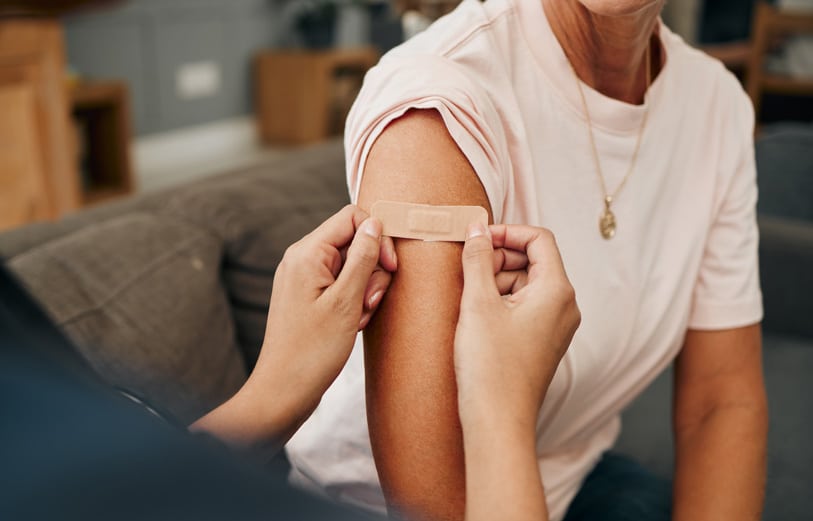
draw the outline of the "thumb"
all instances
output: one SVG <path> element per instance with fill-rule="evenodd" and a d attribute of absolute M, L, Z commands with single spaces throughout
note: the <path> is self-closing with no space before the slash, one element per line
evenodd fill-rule
<path fill-rule="evenodd" d="M 464 281 L 464 299 L 469 298 L 466 296 L 498 294 L 494 275 L 493 256 L 493 247 L 491 237 L 484 225 L 480 223 L 472 223 L 467 230 L 467 237 L 463 250 L 462 258 Z"/>
<path fill-rule="evenodd" d="M 335 282 L 329 289 L 334 292 L 336 297 L 351 302 L 357 302 L 361 311 L 365 291 L 371 276 L 378 263 L 379 258 L 382 223 L 377 219 L 368 217 L 359 227 L 348 250 L 345 262 Z"/>

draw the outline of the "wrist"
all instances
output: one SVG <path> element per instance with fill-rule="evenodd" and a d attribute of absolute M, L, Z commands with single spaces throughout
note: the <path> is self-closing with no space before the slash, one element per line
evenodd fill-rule
<path fill-rule="evenodd" d="M 512 429 L 528 431 L 534 433 L 541 403 L 536 400 L 530 399 L 526 396 L 502 396 L 492 393 L 468 393 L 458 395 L 458 406 L 461 423 L 464 429 L 488 429 L 503 425 L 511 425 Z"/>
<path fill-rule="evenodd" d="M 539 410 L 527 404 L 522 405 L 514 403 L 510 406 L 506 407 L 503 402 L 495 401 L 476 401 L 470 400 L 465 403 L 459 402 L 460 416 L 464 437 L 480 439 L 486 436 L 491 437 L 500 437 L 512 441 L 531 441 L 535 444 L 536 428 L 536 422 Z"/>
<path fill-rule="evenodd" d="M 251 414 L 251 420 L 255 425 L 258 436 L 268 439 L 280 437 L 294 425 L 299 425 L 301 417 L 307 416 L 309 404 L 297 394 L 297 386 L 283 375 L 260 374 L 256 371 L 251 374 L 249 378 L 234 398 L 240 405 L 240 409 L 247 415 Z"/>
<path fill-rule="evenodd" d="M 192 431 L 206 431 L 234 448 L 254 450 L 262 452 L 275 452 L 282 447 L 301 422 L 298 418 L 301 414 L 300 409 L 295 406 L 295 398 L 289 396 L 285 385 L 268 385 L 253 374 L 239 391 L 227 401 L 189 427 Z M 279 384 L 283 383 L 278 380 L 268 380 Z"/>
<path fill-rule="evenodd" d="M 467 511 L 466 518 L 474 520 L 495 518 L 547 520 L 547 508 L 537 459 L 535 429 L 521 423 L 507 423 L 474 430 L 469 422 L 469 428 L 464 427 L 463 433 L 466 477 Z"/>
<path fill-rule="evenodd" d="M 526 421 L 521 421 L 506 415 L 503 419 L 490 418 L 485 421 L 468 420 L 463 425 L 463 441 L 468 488 L 469 483 L 477 489 L 493 488 L 495 479 L 500 480 L 499 476 L 512 475 L 520 470 L 534 469 L 529 474 L 536 473 L 536 430 L 534 425 Z"/>

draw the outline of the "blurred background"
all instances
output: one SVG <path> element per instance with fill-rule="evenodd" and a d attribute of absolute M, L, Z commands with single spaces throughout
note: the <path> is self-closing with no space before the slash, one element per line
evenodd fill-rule
<path fill-rule="evenodd" d="M 0 0 L 0 261 L 18 277 L 95 370 L 111 384 L 139 395 L 183 421 L 191 421 L 231 396 L 247 377 L 262 345 L 274 272 L 286 248 L 348 202 L 341 137 L 344 120 L 367 70 L 389 49 L 419 32 L 459 3 L 445 0 Z M 813 418 L 808 398 L 813 395 L 813 25 L 813 0 L 668 0 L 662 17 L 684 39 L 718 58 L 738 76 L 757 109 L 756 154 L 759 187 L 760 269 L 765 308 L 764 368 L 771 409 L 766 520 L 810 519 L 813 506 L 809 483 L 813 482 Z M 619 448 L 666 477 L 672 467 L 670 421 L 670 372 L 665 373 L 626 413 Z"/>
<path fill-rule="evenodd" d="M 0 126 L 0 230 L 52 217 L 140 190 L 152 190 L 264 160 L 295 146 L 313 143 L 341 133 L 343 122 L 365 72 L 386 51 L 427 26 L 434 19 L 453 9 L 458 2 L 447 0 L 91 0 L 5 1 L 0 2 L 0 111 L 5 116 Z M 784 0 L 762 5 L 750 0 L 672 0 L 665 5 L 664 21 L 687 40 L 723 60 L 741 78 L 757 106 L 761 123 L 813 120 L 813 36 L 809 22 L 813 0 Z M 72 115 L 67 129 L 61 120 L 65 113 Z"/>

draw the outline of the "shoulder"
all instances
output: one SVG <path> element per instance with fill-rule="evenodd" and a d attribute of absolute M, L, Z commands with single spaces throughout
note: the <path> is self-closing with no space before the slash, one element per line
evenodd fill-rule
<path fill-rule="evenodd" d="M 677 110 L 671 113 L 680 119 L 676 128 L 683 124 L 701 137 L 695 151 L 707 158 L 712 167 L 703 171 L 716 179 L 715 206 L 719 209 L 729 196 L 744 201 L 751 201 L 751 190 L 755 188 L 754 149 L 753 135 L 755 118 L 753 106 L 737 77 L 733 74 L 718 60 L 688 45 L 672 34 L 669 43 L 673 69 L 670 82 L 671 92 L 670 100 L 675 103 Z M 733 183 L 740 188 L 739 192 L 732 192 Z"/>
<path fill-rule="evenodd" d="M 389 52 L 385 59 L 396 59 L 416 54 L 423 55 L 429 54 L 454 59 L 458 55 L 474 48 L 483 52 L 496 51 L 494 47 L 486 44 L 493 39 L 495 34 L 509 29 L 515 10 L 513 2 L 506 0 L 492 0 L 488 2 L 482 2 L 478 0 L 465 0 L 452 12 L 438 20 L 423 32 Z"/>
<path fill-rule="evenodd" d="M 680 37 L 663 27 L 666 33 L 663 39 L 666 44 L 674 72 L 673 77 L 681 95 L 695 105 L 697 109 L 702 110 L 720 126 L 731 129 L 732 125 L 744 135 L 751 135 L 754 121 L 753 106 L 738 78 L 725 67 L 723 63 L 700 50 L 691 46 Z"/>
<path fill-rule="evenodd" d="M 487 3 L 476 0 L 465 0 L 454 11 L 440 19 L 423 32 L 385 54 L 377 66 L 372 69 L 365 80 L 365 89 L 381 90 L 384 84 L 392 94 L 404 93 L 411 86 L 419 86 L 425 93 L 446 88 L 456 88 L 467 92 L 476 91 L 483 83 L 481 79 L 488 78 L 494 81 L 493 72 L 511 51 L 510 40 L 505 37 L 514 32 L 514 3 L 509 0 L 491 0 Z"/>
<path fill-rule="evenodd" d="M 473 119 L 486 118 L 490 124 L 496 123 L 496 105 L 501 101 L 497 93 L 509 90 L 510 78 L 508 74 L 499 74 L 499 68 L 509 61 L 505 57 L 510 51 L 508 42 L 500 35 L 511 33 L 514 16 L 514 2 L 510 0 L 492 0 L 485 2 L 465 0 L 451 13 L 440 19 L 422 33 L 387 53 L 366 75 L 361 91 L 348 118 L 347 130 L 351 132 L 366 127 L 390 113 L 405 108 L 425 108 L 431 101 L 448 106 L 449 110 Z"/>
<path fill-rule="evenodd" d="M 375 143 L 377 151 L 387 150 L 388 165 L 403 151 L 437 150 L 436 164 L 445 164 L 450 156 L 467 159 L 466 168 L 475 170 L 491 199 L 495 214 L 499 214 L 508 155 L 504 129 L 503 111 L 498 108 L 505 101 L 498 93 L 510 92 L 510 76 L 497 71 L 509 61 L 502 58 L 507 47 L 495 43 L 509 31 L 514 6 L 512 0 L 493 0 L 483 3 L 476 0 L 466 0 L 458 8 L 425 31 L 384 56 L 378 65 L 368 72 L 361 90 L 347 118 L 345 130 L 346 165 L 351 195 L 356 196 L 369 154 L 375 155 L 372 150 Z M 396 127 L 389 127 L 412 109 L 433 109 L 437 114 L 419 116 L 416 110 Z M 442 133 L 444 139 L 431 139 L 419 145 L 415 142 Z M 417 178 L 412 170 L 404 176 L 414 185 Z M 402 146 L 383 147 L 390 140 Z M 412 156 L 401 158 L 408 163 L 414 163 Z M 451 169 L 460 174 L 465 169 Z"/>
<path fill-rule="evenodd" d="M 429 204 L 451 205 L 468 204 L 482 206 L 491 212 L 491 205 L 471 163 L 449 131 L 442 117 L 437 111 L 418 110 L 408 112 L 390 124 L 385 132 L 381 133 L 371 150 L 364 169 L 364 181 L 359 194 L 358 203 L 363 207 L 369 206 L 375 198 Z"/>

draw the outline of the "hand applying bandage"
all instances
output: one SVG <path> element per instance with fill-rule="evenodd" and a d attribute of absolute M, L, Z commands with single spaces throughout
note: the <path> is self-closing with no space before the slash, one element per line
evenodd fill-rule
<path fill-rule="evenodd" d="M 234 397 L 191 426 L 192 430 L 205 431 L 232 445 L 274 451 L 280 448 L 317 406 L 322 396 L 344 366 L 351 352 L 357 332 L 365 327 L 388 289 L 397 262 L 392 240 L 381 236 L 382 224 L 355 206 L 350 204 L 287 250 L 275 274 L 264 343 L 259 359 L 248 381 Z"/>
<path fill-rule="evenodd" d="M 494 225 L 488 228 L 476 223 L 470 226 L 462 257 L 464 286 L 454 344 L 455 369 L 458 388 L 458 402 L 464 441 L 466 480 L 466 519 L 547 520 L 545 499 L 536 459 L 536 418 L 554 374 L 580 322 L 580 316 L 573 289 L 566 275 L 553 235 L 545 229 L 515 225 Z"/>

